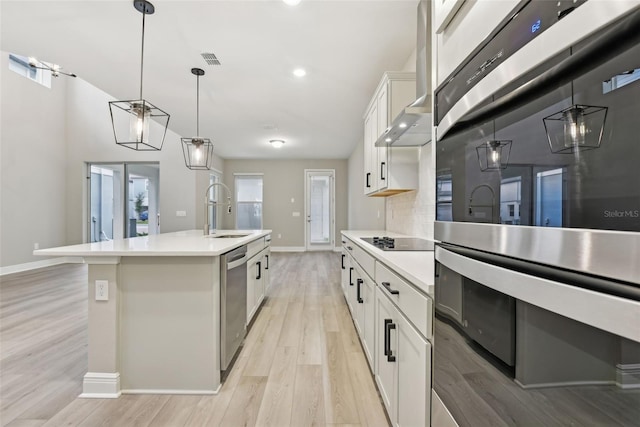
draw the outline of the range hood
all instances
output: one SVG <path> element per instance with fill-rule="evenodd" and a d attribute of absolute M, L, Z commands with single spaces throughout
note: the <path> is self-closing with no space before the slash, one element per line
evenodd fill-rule
<path fill-rule="evenodd" d="M 375 147 L 388 146 L 421 146 L 431 142 L 433 121 L 432 112 L 432 98 L 430 94 L 431 80 L 431 30 L 430 26 L 431 6 L 431 0 L 421 0 L 418 6 L 417 23 L 418 21 L 416 52 L 416 101 L 404 108 L 375 143 Z"/>

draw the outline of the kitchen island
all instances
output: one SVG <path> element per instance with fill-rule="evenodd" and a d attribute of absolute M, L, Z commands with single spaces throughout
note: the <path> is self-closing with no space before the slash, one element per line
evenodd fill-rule
<path fill-rule="evenodd" d="M 34 255 L 82 257 L 88 265 L 88 371 L 84 378 L 82 397 L 109 398 L 119 397 L 122 393 L 193 394 L 215 394 L 220 387 L 220 289 L 221 277 L 220 256 L 238 247 L 247 245 L 249 258 L 268 248 L 271 230 L 239 231 L 219 231 L 214 235 L 204 236 L 201 230 L 179 232 L 47 249 L 34 251 Z"/>

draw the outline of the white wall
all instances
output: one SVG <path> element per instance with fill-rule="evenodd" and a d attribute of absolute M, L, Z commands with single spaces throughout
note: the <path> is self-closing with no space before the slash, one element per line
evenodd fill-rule
<path fill-rule="evenodd" d="M 187 169 L 184 163 L 179 135 L 168 130 L 162 152 L 138 152 L 115 144 L 108 105 L 112 97 L 84 80 L 64 77 L 54 79 L 50 90 L 8 70 L 8 53 L 1 52 L 0 70 L 2 101 L 0 159 L 2 165 L 0 188 L 0 266 L 10 266 L 43 260 L 30 254 L 36 241 L 43 248 L 86 242 L 87 179 L 86 162 L 158 162 L 160 166 L 160 189 L 159 193 L 161 232 L 167 232 L 191 229 L 196 227 L 196 215 L 202 208 L 202 203 L 196 200 L 196 177 L 198 172 Z M 218 167 L 223 168 L 223 162 L 217 156 L 214 161 Z M 176 211 L 186 211 L 186 217 L 176 217 Z"/>
<path fill-rule="evenodd" d="M 87 206 L 86 175 L 86 162 L 160 162 L 160 232 L 167 232 L 191 229 L 195 228 L 195 192 L 196 172 L 185 168 L 179 135 L 168 130 L 162 151 L 147 152 L 135 151 L 115 144 L 108 105 L 108 101 L 115 100 L 104 92 L 87 82 L 80 79 L 73 79 L 68 83 L 67 108 L 67 240 L 68 244 L 84 242 L 86 231 L 83 221 Z M 186 217 L 176 217 L 177 210 L 187 211 Z"/>
<path fill-rule="evenodd" d="M 66 187 L 65 116 L 64 102 L 67 81 L 65 77 L 53 79 L 51 90 L 8 69 L 8 53 L 0 51 L 0 83 L 1 87 L 0 144 L 0 266 L 14 265 L 39 260 L 31 255 L 36 242 L 43 248 L 62 245 L 66 243 L 66 205 L 67 191 Z"/>
<path fill-rule="evenodd" d="M 348 230 L 385 230 L 385 198 L 373 197 L 364 196 L 364 140 L 361 138 L 348 160 Z"/>

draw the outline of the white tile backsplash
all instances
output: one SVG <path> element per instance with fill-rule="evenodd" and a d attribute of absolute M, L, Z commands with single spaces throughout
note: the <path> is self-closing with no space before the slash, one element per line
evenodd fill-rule
<path fill-rule="evenodd" d="M 393 196 L 386 198 L 386 230 L 413 236 L 432 239 L 434 234 L 433 230 L 435 218 L 435 175 L 434 144 L 431 143 L 420 148 L 419 179 L 419 190 Z"/>

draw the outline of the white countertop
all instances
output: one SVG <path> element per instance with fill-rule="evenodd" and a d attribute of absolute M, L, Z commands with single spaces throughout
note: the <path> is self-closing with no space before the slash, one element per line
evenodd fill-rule
<path fill-rule="evenodd" d="M 434 298 L 434 251 L 384 251 L 375 247 L 368 243 L 364 242 L 361 238 L 366 237 L 382 236 L 395 237 L 414 237 L 386 231 L 374 230 L 343 230 L 342 234 L 377 259 L 428 295 L 429 297 Z"/>
<path fill-rule="evenodd" d="M 219 256 L 233 249 L 270 234 L 272 230 L 217 230 L 216 235 L 227 234 L 250 234 L 246 237 L 230 238 L 215 238 L 213 234 L 205 237 L 202 230 L 189 230 L 162 234 L 76 245 L 37 250 L 33 251 L 33 255 L 50 256 L 96 257 L 131 256 Z"/>

